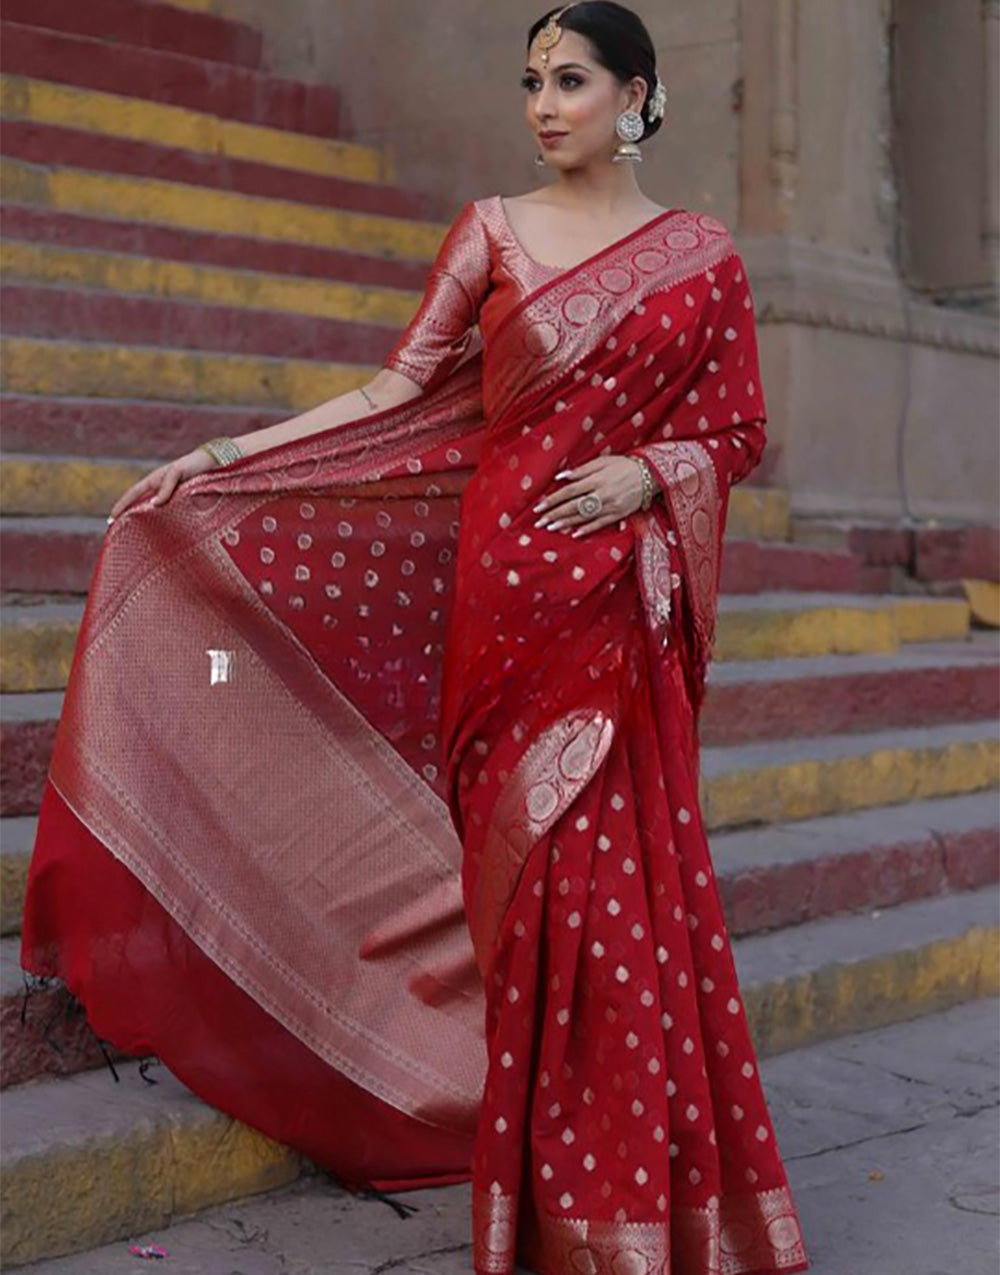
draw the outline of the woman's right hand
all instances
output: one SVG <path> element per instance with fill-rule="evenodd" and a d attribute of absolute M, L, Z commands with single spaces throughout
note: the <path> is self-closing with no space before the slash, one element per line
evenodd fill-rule
<path fill-rule="evenodd" d="M 212 457 L 203 449 L 198 448 L 152 471 L 129 488 L 118 499 L 110 511 L 109 523 L 135 501 L 155 490 L 154 505 L 164 504 L 180 482 L 217 466 Z"/>

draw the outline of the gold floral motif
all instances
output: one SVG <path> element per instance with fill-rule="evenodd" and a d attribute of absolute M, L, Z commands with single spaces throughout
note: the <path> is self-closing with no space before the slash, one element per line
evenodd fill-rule
<path fill-rule="evenodd" d="M 518 1260 L 542 1275 L 707 1275 L 745 1275 L 762 1270 L 786 1272 L 804 1271 L 809 1267 L 797 1211 L 788 1185 L 767 1190 L 723 1197 L 719 1204 L 700 1207 L 674 1205 L 663 1221 L 627 1222 L 555 1217 L 528 1211 L 518 1233 L 516 1196 L 477 1190 L 473 1192 L 474 1242 L 473 1260 L 477 1275 L 509 1275 Z"/>
<path fill-rule="evenodd" d="M 469 911 L 469 925 L 478 966 L 484 977 L 494 954 L 496 937 L 529 852 L 591 780 L 609 751 L 614 731 L 612 720 L 599 710 L 577 710 L 554 722 L 528 747 L 496 802 L 491 817 Z"/>
<path fill-rule="evenodd" d="M 719 492 L 714 465 L 705 447 L 697 440 L 673 440 L 636 449 L 657 468 L 665 499 L 673 513 L 673 524 L 681 544 L 696 624 L 706 646 L 710 645 L 714 631 L 717 606 L 717 577 L 720 545 Z"/>

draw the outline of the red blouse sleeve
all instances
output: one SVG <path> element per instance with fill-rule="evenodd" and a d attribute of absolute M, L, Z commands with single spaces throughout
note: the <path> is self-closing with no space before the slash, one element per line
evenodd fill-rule
<path fill-rule="evenodd" d="M 421 303 L 415 315 L 386 359 L 384 366 L 401 373 L 425 388 L 443 379 L 458 363 L 468 348 L 490 281 L 490 253 L 485 229 L 474 202 L 465 205 L 448 231 L 430 271 Z"/>

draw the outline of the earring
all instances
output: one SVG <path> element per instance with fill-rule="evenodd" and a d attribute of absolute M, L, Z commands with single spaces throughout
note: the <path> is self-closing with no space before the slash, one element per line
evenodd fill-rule
<path fill-rule="evenodd" d="M 534 162 L 535 166 L 540 167 L 546 167 L 546 162 L 544 158 L 541 153 L 537 153 L 534 158 Z"/>
<path fill-rule="evenodd" d="M 626 160 L 638 163 L 642 162 L 642 153 L 636 144 L 645 131 L 644 121 L 638 111 L 628 109 L 619 114 L 616 121 L 616 135 L 623 140 L 616 148 L 612 158 L 614 163 Z"/>

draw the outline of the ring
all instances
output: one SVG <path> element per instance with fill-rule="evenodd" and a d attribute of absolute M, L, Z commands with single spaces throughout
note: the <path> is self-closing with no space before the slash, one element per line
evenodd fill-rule
<path fill-rule="evenodd" d="M 581 515 L 586 517 L 599 513 L 602 507 L 602 502 L 600 497 L 595 493 L 589 493 L 577 499 L 576 503 L 578 511 Z"/>

